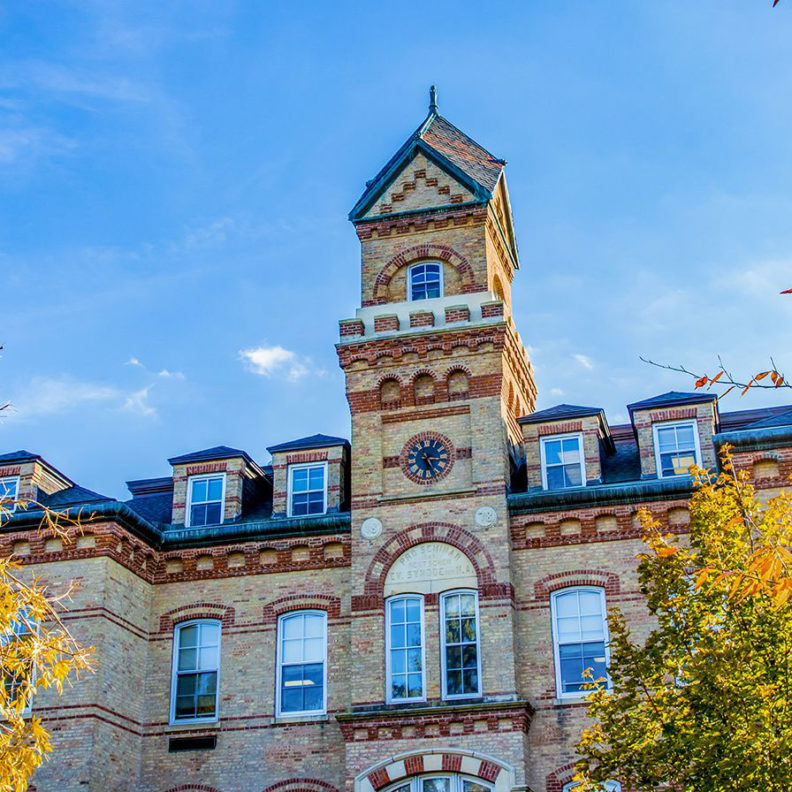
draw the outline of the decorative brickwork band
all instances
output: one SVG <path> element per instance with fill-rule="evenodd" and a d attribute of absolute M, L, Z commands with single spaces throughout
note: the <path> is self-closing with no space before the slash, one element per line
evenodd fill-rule
<path fill-rule="evenodd" d="M 595 569 L 576 569 L 547 575 L 534 583 L 534 597 L 539 600 L 545 600 L 551 592 L 567 587 L 588 585 L 605 588 L 606 595 L 611 596 L 620 594 L 619 576 L 613 573 Z"/>
<path fill-rule="evenodd" d="M 300 610 L 319 610 L 326 611 L 329 619 L 336 619 L 340 617 L 340 598 L 331 595 L 316 593 L 304 593 L 285 596 L 265 605 L 263 611 L 263 620 L 265 624 L 275 624 L 279 616 L 285 613 Z"/>
<path fill-rule="evenodd" d="M 294 778 L 288 780 L 280 781 L 265 788 L 262 792 L 338 792 L 337 788 L 326 782 L 317 779 L 307 778 Z"/>

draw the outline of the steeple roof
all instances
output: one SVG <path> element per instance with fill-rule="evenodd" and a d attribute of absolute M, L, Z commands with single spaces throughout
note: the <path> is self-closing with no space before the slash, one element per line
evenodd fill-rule
<path fill-rule="evenodd" d="M 485 203 L 491 199 L 506 162 L 494 156 L 438 113 L 436 95 L 433 89 L 429 113 L 426 118 L 381 170 L 374 179 L 368 182 L 365 191 L 350 213 L 349 219 L 354 222 L 361 219 L 366 212 L 393 180 L 407 161 L 420 151 L 467 187 L 474 195 L 477 203 Z"/>

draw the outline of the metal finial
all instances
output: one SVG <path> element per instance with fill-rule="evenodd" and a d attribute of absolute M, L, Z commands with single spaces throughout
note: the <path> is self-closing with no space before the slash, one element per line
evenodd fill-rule
<path fill-rule="evenodd" d="M 429 109 L 430 113 L 438 113 L 437 92 L 436 88 L 433 84 L 430 88 L 430 100 Z"/>

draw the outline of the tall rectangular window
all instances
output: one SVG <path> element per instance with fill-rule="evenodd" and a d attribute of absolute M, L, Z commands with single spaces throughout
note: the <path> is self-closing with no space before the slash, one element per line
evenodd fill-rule
<path fill-rule="evenodd" d="M 15 511 L 18 498 L 19 478 L 18 476 L 0 478 L 0 509 L 9 512 Z"/>
<path fill-rule="evenodd" d="M 441 601 L 441 654 L 443 678 L 443 698 L 450 699 L 479 696 L 481 692 L 480 677 L 480 661 L 477 595 L 472 591 L 459 591 L 444 594 Z"/>
<path fill-rule="evenodd" d="M 218 708 L 220 656 L 220 623 L 213 620 L 199 620 L 185 623 L 176 627 L 174 641 L 171 716 L 171 722 L 192 721 L 212 721 L 217 719 Z"/>
<path fill-rule="evenodd" d="M 442 296 L 442 270 L 440 264 L 430 263 L 414 264 L 409 270 L 409 276 L 408 299 L 412 301 L 425 299 L 436 298 Z"/>
<path fill-rule="evenodd" d="M 411 595 L 391 598 L 386 602 L 386 638 L 387 642 L 386 653 L 387 665 L 386 672 L 386 697 L 389 702 L 420 701 L 425 699 L 424 673 L 423 616 L 423 597 Z"/>
<path fill-rule="evenodd" d="M 317 464 L 289 465 L 289 490 L 288 494 L 289 504 L 289 516 L 302 516 L 318 514 L 325 514 L 327 507 L 327 462 Z"/>
<path fill-rule="evenodd" d="M 558 698 L 586 695 L 584 685 L 600 678 L 607 678 L 607 633 L 604 589 L 589 587 L 577 587 L 554 592 L 551 596 L 551 603 Z M 593 679 L 585 679 L 584 672 L 590 668 Z"/>
<path fill-rule="evenodd" d="M 653 428 L 655 449 L 658 477 L 663 477 L 687 474 L 690 467 L 695 464 L 700 464 L 700 457 L 697 427 L 695 421 L 667 424 L 655 424 Z"/>
<path fill-rule="evenodd" d="M 550 490 L 585 486 L 585 469 L 584 456 L 582 450 L 582 434 L 569 435 L 541 438 L 541 456 L 543 487 Z"/>
<path fill-rule="evenodd" d="M 278 705 L 277 710 L 279 715 L 323 714 L 326 710 L 326 656 L 327 650 L 326 613 L 318 611 L 302 611 L 284 615 L 279 619 L 278 634 Z"/>
<path fill-rule="evenodd" d="M 188 515 L 188 527 L 195 527 L 220 524 L 223 520 L 224 506 L 225 474 L 205 475 L 190 477 L 188 484 L 189 496 L 187 513 Z"/>
<path fill-rule="evenodd" d="M 30 654 L 30 647 L 26 647 L 26 643 L 32 641 L 39 632 L 39 623 L 25 610 L 19 612 L 4 635 L 0 639 L 6 655 L 4 663 L 14 669 L 6 672 L 3 682 L 7 699 L 13 705 L 19 706 L 21 714 L 26 716 L 31 713 L 32 691 L 35 681 L 35 666 Z"/>

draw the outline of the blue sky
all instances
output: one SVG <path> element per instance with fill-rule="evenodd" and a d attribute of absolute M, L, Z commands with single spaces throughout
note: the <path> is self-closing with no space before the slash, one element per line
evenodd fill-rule
<path fill-rule="evenodd" d="M 514 287 L 516 321 L 534 362 L 542 408 L 560 402 L 604 406 L 612 424 L 626 420 L 625 404 L 670 389 L 688 389 L 688 379 L 641 364 L 639 355 L 713 371 L 718 352 L 738 373 L 763 365 L 770 353 L 792 374 L 792 300 L 777 293 L 792 284 L 792 2 L 730 1 L 434 3 L 108 2 L 7 3 L 0 11 L 0 255 L 6 297 L 0 317 L 0 391 L 15 407 L 0 423 L 0 448 L 38 451 L 78 482 L 112 496 L 126 497 L 124 480 L 168 474 L 167 457 L 220 443 L 244 448 L 265 463 L 267 445 L 319 431 L 349 435 L 348 413 L 334 348 L 338 319 L 352 316 L 359 301 L 359 246 L 346 215 L 366 183 L 426 114 L 428 85 L 437 83 L 442 114 L 498 156 L 505 157 L 522 262 Z M 788 392 L 729 396 L 722 410 L 792 401 Z"/>

